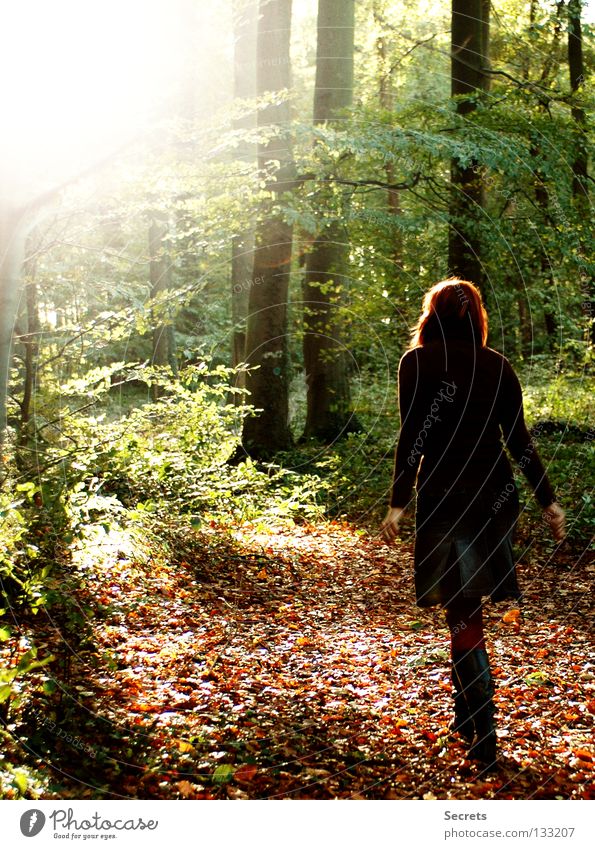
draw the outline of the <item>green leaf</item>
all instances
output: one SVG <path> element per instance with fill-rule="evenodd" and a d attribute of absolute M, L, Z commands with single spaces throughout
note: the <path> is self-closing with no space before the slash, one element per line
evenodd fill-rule
<path fill-rule="evenodd" d="M 10 698 L 11 692 L 11 685 L 7 683 L 0 683 L 0 705 L 6 701 Z"/>
<path fill-rule="evenodd" d="M 6 641 L 10 638 L 11 634 L 10 629 L 7 627 L 3 626 L 1 627 L 0 628 L 0 642 L 2 642 Z"/>
<path fill-rule="evenodd" d="M 32 660 L 36 658 L 37 654 L 37 650 L 35 647 L 31 647 L 20 659 L 17 666 L 18 673 L 24 670 Z"/>
<path fill-rule="evenodd" d="M 214 782 L 218 784 L 222 784 L 226 783 L 230 781 L 234 773 L 234 767 L 230 764 L 220 764 L 215 770 L 212 777 Z"/>
<path fill-rule="evenodd" d="M 29 481 L 24 483 L 18 484 L 16 486 L 16 491 L 26 493 L 28 497 L 32 497 L 38 488 L 34 482 Z"/>
<path fill-rule="evenodd" d="M 530 686 L 535 685 L 546 683 L 550 683 L 550 680 L 546 673 L 540 670 L 528 674 L 524 679 L 525 683 Z"/>
<path fill-rule="evenodd" d="M 16 678 L 17 674 L 17 669 L 15 668 L 0 667 L 0 683 L 5 683 L 12 682 Z"/>
<path fill-rule="evenodd" d="M 26 674 L 32 670 L 44 667 L 55 659 L 55 655 L 49 655 L 49 656 L 39 661 L 34 661 L 25 666 L 21 668 L 21 661 L 18 666 L 18 671 L 19 675 Z"/>
<path fill-rule="evenodd" d="M 19 770 L 14 772 L 13 779 L 13 784 L 18 790 L 21 795 L 24 795 L 28 787 L 28 779 L 26 775 L 23 771 Z"/>

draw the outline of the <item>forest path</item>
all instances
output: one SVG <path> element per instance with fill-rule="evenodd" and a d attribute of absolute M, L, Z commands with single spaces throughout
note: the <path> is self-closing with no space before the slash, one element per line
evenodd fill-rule
<path fill-rule="evenodd" d="M 594 797 L 595 749 L 592 744 L 595 687 L 587 609 L 594 566 L 584 565 L 571 573 L 528 563 L 519 575 L 527 597 L 522 618 L 513 619 L 506 606 L 487 606 L 486 625 L 495 681 L 502 766 L 488 776 L 466 758 L 462 744 L 445 736 L 451 710 L 447 633 L 440 610 L 421 611 L 413 602 L 411 541 L 390 547 L 347 524 L 329 523 L 319 525 L 242 526 L 231 535 L 216 527 L 196 534 L 184 549 L 184 560 L 156 556 L 141 560 L 115 550 L 109 564 L 86 575 L 84 603 L 102 612 L 89 620 L 93 628 L 94 652 L 78 656 L 72 667 L 71 692 L 78 694 L 83 732 L 95 755 L 80 764 L 74 795 L 153 798 L 586 798 Z M 64 762 L 72 764 L 72 748 L 67 749 Z M 63 794 L 69 794 L 70 780 L 64 779 Z"/>

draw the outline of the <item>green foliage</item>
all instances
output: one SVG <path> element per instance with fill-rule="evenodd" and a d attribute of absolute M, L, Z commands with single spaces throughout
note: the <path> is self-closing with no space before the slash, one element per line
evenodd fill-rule
<path fill-rule="evenodd" d="M 521 369 L 527 420 L 568 520 L 569 547 L 591 546 L 595 524 L 592 376 L 595 302 L 592 221 L 573 192 L 572 163 L 582 147 L 592 164 L 592 26 L 584 25 L 585 86 L 572 95 L 568 81 L 565 4 L 501 0 L 491 19 L 491 91 L 477 97 L 474 113 L 461 117 L 450 97 L 449 7 L 405 1 L 365 0 L 357 3 L 355 105 L 331 126 L 311 124 L 316 17 L 294 3 L 293 90 L 235 102 L 217 73 L 217 91 L 205 92 L 205 104 L 130 147 L 101 170 L 64 191 L 52 210 L 49 204 L 27 244 L 26 286 L 15 328 L 0 514 L 0 717 L 17 721 L 31 690 L 50 713 L 62 705 L 63 686 L 44 674 L 54 655 L 38 656 L 34 634 L 47 607 L 68 648 L 92 648 L 90 621 L 117 611 L 110 599 L 81 603 L 87 575 L 106 567 L 112 553 L 158 555 L 175 564 L 195 555 L 190 528 L 233 526 L 247 520 L 263 531 L 279 520 L 346 519 L 374 533 L 387 504 L 398 428 L 396 369 L 428 286 L 447 275 L 452 161 L 472 167 L 486 189 L 482 214 L 465 223 L 480 244 L 492 344 Z M 241 282 L 231 280 L 232 244 L 247 239 L 262 219 L 278 175 L 278 162 L 257 160 L 256 146 L 292 132 L 292 190 L 274 195 L 275 208 L 294 228 L 288 328 L 291 424 L 296 446 L 267 463 L 254 462 L 240 450 L 245 416 L 257 415 L 232 368 L 231 335 L 247 328 L 246 305 L 236 303 L 256 286 L 247 261 Z M 314 238 L 332 223 L 350 248 L 347 277 L 322 283 L 319 291 L 341 296 L 334 305 L 350 360 L 354 411 L 364 429 L 328 446 L 300 439 L 305 420 L 303 268 Z M 41 780 L 0 753 L 0 796 L 25 797 L 40 791 Z M 519 471 L 515 472 L 523 501 L 520 534 L 531 535 L 545 553 L 553 550 L 530 489 Z M 291 99 L 292 127 L 256 129 L 254 118 L 262 109 Z M 218 791 L 233 783 L 234 767 L 222 762 L 204 779 Z M 221 55 L 204 43 L 205 56 L 218 71 L 228 62 L 228 43 L 222 38 Z M 168 335 L 168 367 L 156 367 L 156 335 Z M 156 253 L 149 243 L 149 226 L 156 218 L 165 225 Z M 166 269 L 167 287 L 155 292 L 155 259 Z M 56 721 L 66 729 L 77 724 L 68 707 Z M 50 752 L 57 740 L 37 726 L 38 738 Z M 538 671 L 524 679 L 531 688 L 548 682 Z M 67 681 L 69 656 L 56 661 Z M 413 533 L 413 515 L 407 515 L 402 532 Z M 117 654 L 110 651 L 109 672 L 118 670 Z M 585 115 L 585 132 L 577 125 L 577 108 Z"/>
<path fill-rule="evenodd" d="M 0 667 L 0 705 L 13 699 L 18 686 L 21 680 L 30 673 L 35 670 L 45 667 L 55 659 L 54 655 L 49 655 L 42 659 L 37 659 L 37 648 L 31 647 L 20 657 L 16 666 L 10 667 Z M 4 639 L 8 639 L 11 635 L 5 633 Z"/>
<path fill-rule="evenodd" d="M 222 365 L 209 367 L 204 362 L 180 369 L 177 379 L 149 367 L 128 367 L 129 379 L 141 380 L 160 391 L 158 401 L 139 403 L 129 411 L 108 419 L 105 413 L 72 420 L 61 442 L 75 441 L 82 449 L 62 465 L 71 481 L 63 496 L 72 529 L 96 520 L 101 514 L 107 523 L 126 511 L 129 519 L 140 521 L 154 515 L 189 514 L 199 522 L 214 514 L 230 514 L 239 519 L 269 511 L 276 515 L 312 514 L 320 511 L 312 503 L 317 478 L 295 474 L 274 464 L 258 465 L 248 458 L 240 462 L 228 462 L 240 444 L 242 421 L 254 412 L 249 405 L 228 401 L 231 393 L 242 394 L 243 390 L 231 388 L 230 379 L 235 371 Z"/>
<path fill-rule="evenodd" d="M 558 497 L 567 512 L 570 535 L 588 544 L 593 542 L 593 532 L 595 528 L 595 503 L 591 494 L 592 482 L 595 477 L 595 431 L 593 427 L 594 413 L 592 379 L 589 373 L 568 371 L 560 372 L 552 377 L 545 368 L 535 365 L 525 377 L 525 405 L 528 418 L 533 424 L 537 442 Z"/>
<path fill-rule="evenodd" d="M 44 531 L 41 530 L 44 526 L 36 500 L 40 498 L 41 487 L 31 481 L 14 485 L 14 493 L 21 497 L 13 498 L 0 493 L 0 602 L 4 605 L 25 604 L 34 614 L 45 601 L 44 587 L 51 568 L 42 555 Z"/>

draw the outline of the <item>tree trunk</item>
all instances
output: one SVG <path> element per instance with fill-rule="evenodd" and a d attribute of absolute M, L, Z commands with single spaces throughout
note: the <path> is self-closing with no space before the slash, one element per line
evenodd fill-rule
<path fill-rule="evenodd" d="M 576 124 L 577 136 L 576 151 L 572 165 L 573 177 L 572 191 L 574 196 L 582 206 L 586 207 L 588 200 L 588 160 L 586 144 L 586 118 L 584 110 L 575 99 L 572 106 L 572 117 Z M 582 46 L 581 11 L 581 0 L 569 0 L 568 7 L 568 59 L 571 89 L 574 96 L 578 93 L 584 82 L 584 70 Z"/>
<path fill-rule="evenodd" d="M 529 356 L 531 352 L 533 343 L 533 339 L 530 308 L 525 286 L 523 282 L 518 275 L 514 275 L 512 279 L 507 282 L 511 289 L 516 289 L 519 323 L 519 333 L 518 337 L 519 347 L 519 352 L 522 357 Z"/>
<path fill-rule="evenodd" d="M 489 0 L 452 0 L 451 65 L 451 96 L 457 98 L 456 109 L 459 116 L 469 116 L 476 108 L 476 98 L 489 89 L 489 76 L 484 69 L 488 68 L 489 46 Z M 475 283 L 482 288 L 483 282 L 482 256 L 480 232 L 484 202 L 484 182 L 479 163 L 474 160 L 462 166 L 456 157 L 451 161 L 451 190 L 449 242 L 449 267 L 452 274 Z"/>
<path fill-rule="evenodd" d="M 539 258 L 539 272 L 544 285 L 545 299 L 543 318 L 544 322 L 544 328 L 549 348 L 554 351 L 556 343 L 556 335 L 558 323 L 555 312 L 555 285 L 550 258 L 547 251 L 540 242 L 538 246 Z M 538 166 L 534 167 L 535 181 L 535 199 L 538 206 L 543 212 L 543 223 L 545 224 L 549 217 L 549 194 L 542 169 Z M 540 155 L 540 149 L 538 145 L 530 152 L 536 156 Z"/>
<path fill-rule="evenodd" d="M 152 300 L 158 299 L 160 295 L 171 288 L 171 261 L 164 243 L 168 230 L 167 220 L 163 214 L 154 212 L 149 228 L 149 246 L 150 264 L 149 273 L 151 290 L 150 295 Z M 152 365 L 159 366 L 170 365 L 174 374 L 177 370 L 174 333 L 171 324 L 165 317 L 166 306 L 160 299 L 152 309 L 153 323 L 152 346 Z M 153 395 L 155 399 L 161 394 L 159 386 L 153 384 Z"/>
<path fill-rule="evenodd" d="M 17 313 L 20 294 L 26 235 L 27 230 L 23 212 L 4 205 L 0 209 L 0 456 L 3 452 L 2 447 L 7 427 L 7 397 L 11 366 L 13 329 Z M 5 478 L 1 470 L 0 472 L 0 485 Z M 0 458 L 0 470 L 4 467 L 4 462 Z"/>
<path fill-rule="evenodd" d="M 391 310 L 389 329 L 392 338 L 398 343 L 400 335 L 400 328 L 402 324 L 400 312 L 401 294 L 399 283 L 399 271 L 403 271 L 403 240 L 401 232 L 398 228 L 397 221 L 402 216 L 401 195 L 398 189 L 387 189 L 387 207 L 394 223 L 390 253 L 394 267 L 385 279 L 385 286 L 389 294 Z M 381 109 L 391 114 L 393 110 L 393 85 L 394 67 L 391 62 L 390 52 L 387 46 L 387 39 L 381 33 L 376 40 L 379 86 L 379 104 Z M 384 167 L 387 184 L 393 184 L 397 182 L 395 165 L 393 161 L 389 160 Z M 382 27 L 384 23 L 381 8 L 381 4 L 375 3 L 374 10 L 374 18 L 378 26 Z"/>
<path fill-rule="evenodd" d="M 233 237 L 232 242 L 231 277 L 231 291 L 233 335 L 232 340 L 232 363 L 234 367 L 245 361 L 246 334 L 245 323 L 248 311 L 249 292 L 254 260 L 254 227 L 247 227 L 244 231 Z M 258 6 L 256 0 L 234 0 L 234 98 L 249 99 L 256 96 L 256 41 Z M 246 162 L 253 161 L 256 156 L 255 145 L 249 142 L 243 142 L 238 147 L 237 158 Z M 255 113 L 251 113 L 236 120 L 233 125 L 236 130 L 249 129 L 256 125 Z M 234 386 L 245 387 L 245 372 L 239 372 L 234 379 Z M 239 404 L 243 402 L 244 397 L 234 393 L 231 402 Z"/>
<path fill-rule="evenodd" d="M 376 43 L 378 59 L 379 81 L 379 99 L 380 107 L 388 112 L 392 112 L 393 106 L 392 77 L 394 73 L 387 50 L 385 37 L 380 35 Z M 392 258 L 396 269 L 402 268 L 403 252 L 403 243 L 401 233 L 396 227 L 393 235 Z M 401 216 L 400 192 L 396 189 L 387 189 L 387 205 L 389 213 L 396 218 Z M 394 160 L 389 160 L 385 166 L 386 179 L 388 184 L 396 183 Z"/>
<path fill-rule="evenodd" d="M 40 325 L 37 284 L 34 275 L 36 269 L 31 269 L 32 275 L 25 285 L 25 294 L 27 329 L 22 340 L 24 347 L 24 376 L 23 397 L 21 403 L 21 409 L 19 443 L 22 448 L 30 443 L 32 435 L 29 425 L 31 418 L 31 407 L 34 391 L 37 387 L 37 369 L 39 346 Z"/>
<path fill-rule="evenodd" d="M 294 168 L 291 156 L 290 123 L 291 115 L 289 102 L 284 99 L 258 111 L 258 128 L 276 127 L 280 132 L 266 144 L 260 143 L 258 147 L 258 163 L 261 170 L 269 169 L 271 160 L 278 162 L 277 181 L 269 184 L 271 194 L 263 203 L 261 218 L 256 228 L 253 270 L 249 284 L 248 320 L 246 342 L 246 361 L 255 368 L 246 375 L 246 386 L 251 394 L 249 402 L 261 412 L 244 420 L 243 447 L 252 456 L 267 457 L 292 445 L 292 437 L 289 425 L 289 362 L 287 330 L 288 291 L 292 248 L 292 226 L 287 224 L 279 207 L 282 193 L 289 187 L 285 180 L 292 175 Z M 259 95 L 290 88 L 290 46 L 291 0 L 260 0 L 257 34 L 257 91 Z"/>
<path fill-rule="evenodd" d="M 253 251 L 254 245 L 254 230 L 250 229 L 232 239 L 232 261 L 231 265 L 233 337 L 232 342 L 232 363 L 234 367 L 245 361 L 246 336 L 245 323 L 248 311 L 249 292 L 254 261 Z M 239 375 L 235 385 L 240 386 L 245 385 L 245 376 Z"/>
<path fill-rule="evenodd" d="M 575 95 L 580 95 L 584 82 L 584 65 L 583 61 L 581 15 L 582 7 L 581 0 L 568 0 L 568 56 L 571 90 L 575 98 L 572 103 L 571 114 L 576 126 L 577 140 L 572 166 L 573 177 L 572 182 L 572 192 L 577 209 L 583 215 L 589 215 L 589 188 L 587 137 L 587 125 L 586 114 Z M 581 286 L 584 298 L 584 308 L 588 321 L 588 340 L 595 345 L 595 297 L 593 276 L 587 272 L 583 261 L 580 268 Z M 582 255 L 586 257 L 588 249 L 582 230 L 578 232 Z"/>
<path fill-rule="evenodd" d="M 304 317 L 304 336 L 303 347 L 307 386 L 307 415 L 304 436 L 330 441 L 358 427 L 352 411 L 348 372 L 348 359 L 342 336 L 341 306 L 348 283 L 349 245 L 347 228 L 339 222 L 333 222 L 317 235 L 307 257 L 303 283 Z M 316 75 L 314 101 L 314 124 L 338 122 L 339 111 L 352 104 L 353 90 L 354 18 L 354 0 L 319 0 L 318 11 Z"/>
<path fill-rule="evenodd" d="M 544 328 L 550 350 L 555 350 L 558 325 L 557 317 L 555 311 L 555 283 L 550 258 L 543 245 L 539 244 L 537 248 L 538 254 L 538 272 L 543 282 L 545 297 L 543 316 Z M 536 204 L 542 211 L 544 224 L 548 224 L 550 217 L 550 198 L 545 174 L 539 162 L 539 158 L 542 154 L 541 143 L 541 134 L 535 134 L 530 151 L 531 155 L 536 161 L 532 169 L 535 177 L 535 198 Z M 550 50 L 545 57 L 539 78 L 540 85 L 547 85 L 553 68 L 558 67 L 555 58 L 562 26 L 563 1 L 559 0 L 556 5 L 556 16 L 553 29 L 553 37 Z M 535 23 L 537 4 L 532 2 L 530 9 L 530 24 L 529 31 L 531 36 L 537 32 Z M 541 102 L 538 107 L 543 110 L 545 105 Z"/>

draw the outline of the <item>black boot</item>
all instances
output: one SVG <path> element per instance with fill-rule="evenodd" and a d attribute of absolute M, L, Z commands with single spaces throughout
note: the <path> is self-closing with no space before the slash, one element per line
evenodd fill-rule
<path fill-rule="evenodd" d="M 467 702 L 454 661 L 451 664 L 451 678 L 453 687 L 454 709 L 455 715 L 449 726 L 450 731 L 460 734 L 469 745 L 473 741 L 474 733 L 474 725 L 468 709 Z"/>
<path fill-rule="evenodd" d="M 486 650 L 476 648 L 465 653 L 456 658 L 454 665 L 465 697 L 466 703 L 474 728 L 474 736 L 469 751 L 469 757 L 478 760 L 487 766 L 493 766 L 496 760 L 496 735 L 493 721 L 494 711 L 493 697 L 494 689 Z"/>

